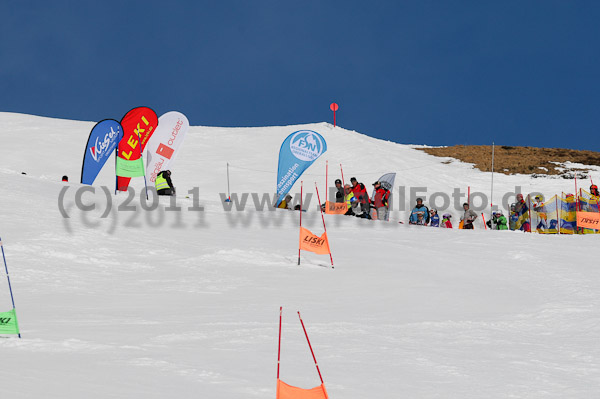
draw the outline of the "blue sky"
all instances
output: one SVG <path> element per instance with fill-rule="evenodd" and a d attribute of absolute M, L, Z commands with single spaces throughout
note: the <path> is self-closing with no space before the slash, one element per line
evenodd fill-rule
<path fill-rule="evenodd" d="M 118 119 L 131 108 L 140 105 L 152 106 L 159 115 L 172 109 L 186 113 L 192 125 L 231 126 L 260 126 L 332 121 L 329 103 L 339 102 L 338 125 L 376 137 L 404 143 L 439 145 L 491 143 L 600 150 L 597 132 L 600 121 L 600 3 L 587 1 L 388 1 L 231 1 L 28 1 L 0 2 L 0 110 L 82 120 Z"/>

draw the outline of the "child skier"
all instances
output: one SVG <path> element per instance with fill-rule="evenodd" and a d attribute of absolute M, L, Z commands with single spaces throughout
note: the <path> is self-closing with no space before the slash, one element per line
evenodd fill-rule
<path fill-rule="evenodd" d="M 433 227 L 440 227 L 440 219 L 436 209 L 434 208 L 433 207 L 430 211 L 430 226 Z"/>
<path fill-rule="evenodd" d="M 441 225 L 442 228 L 448 228 L 452 229 L 452 225 L 451 220 L 450 220 L 452 216 L 450 214 L 446 213 L 442 215 L 444 216 L 443 217 Z"/>
<path fill-rule="evenodd" d="M 417 219 L 415 223 L 414 224 L 422 226 L 426 226 L 427 224 L 427 222 L 425 218 L 424 217 L 424 212 L 417 212 L 416 217 L 417 215 Z"/>

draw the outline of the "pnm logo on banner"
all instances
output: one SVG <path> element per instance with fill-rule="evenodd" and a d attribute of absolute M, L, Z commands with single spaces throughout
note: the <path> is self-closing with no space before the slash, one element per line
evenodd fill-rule
<path fill-rule="evenodd" d="M 313 161 L 319 157 L 322 153 L 324 148 L 324 144 L 319 136 L 310 131 L 299 131 L 294 135 L 290 141 L 290 150 L 295 157 L 303 161 Z"/>

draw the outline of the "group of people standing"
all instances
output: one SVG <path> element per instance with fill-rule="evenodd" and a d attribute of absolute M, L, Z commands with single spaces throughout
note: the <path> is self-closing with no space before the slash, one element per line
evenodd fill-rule
<path fill-rule="evenodd" d="M 342 188 L 342 182 L 339 178 L 335 180 L 335 185 L 336 189 L 335 196 L 337 204 L 345 202 L 347 206 L 347 211 L 345 215 L 355 216 L 368 219 L 372 219 L 371 212 L 371 208 L 376 209 L 376 216 L 377 220 L 388 220 L 389 214 L 389 198 L 390 194 L 389 190 L 384 187 L 380 181 L 373 182 L 374 191 L 373 198 L 369 198 L 367 190 L 364 184 L 357 181 L 355 177 L 350 178 L 351 185 L 346 183 Z"/>
<path fill-rule="evenodd" d="M 430 210 L 423 203 L 422 198 L 416 198 L 416 205 L 411 212 L 409 219 L 409 224 L 434 227 L 453 228 L 451 220 L 452 219 L 452 215 L 448 213 L 443 213 L 441 221 L 437 209 L 433 208 Z M 473 229 L 473 222 L 477 219 L 477 215 L 470 207 L 468 203 L 464 203 L 463 206 L 464 214 L 460 217 L 459 229 Z"/>

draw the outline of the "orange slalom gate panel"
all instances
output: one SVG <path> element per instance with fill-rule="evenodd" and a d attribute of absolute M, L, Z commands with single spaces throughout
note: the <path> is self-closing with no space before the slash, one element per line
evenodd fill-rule
<path fill-rule="evenodd" d="M 600 229 L 600 213 L 592 212 L 577 212 L 577 226 L 583 228 L 596 229 Z"/>
<path fill-rule="evenodd" d="M 328 214 L 345 214 L 348 210 L 347 204 L 345 202 L 343 203 L 339 203 L 328 201 L 326 203 L 325 209 L 325 213 Z"/>
<path fill-rule="evenodd" d="M 321 237 L 315 235 L 306 228 L 300 227 L 300 249 L 303 250 L 313 252 L 313 253 L 325 255 L 330 253 L 328 239 L 325 231 Z"/>
<path fill-rule="evenodd" d="M 276 399 L 328 399 L 327 391 L 326 390 L 324 384 L 310 389 L 305 389 L 292 386 L 278 379 L 277 382 L 277 394 Z"/>

